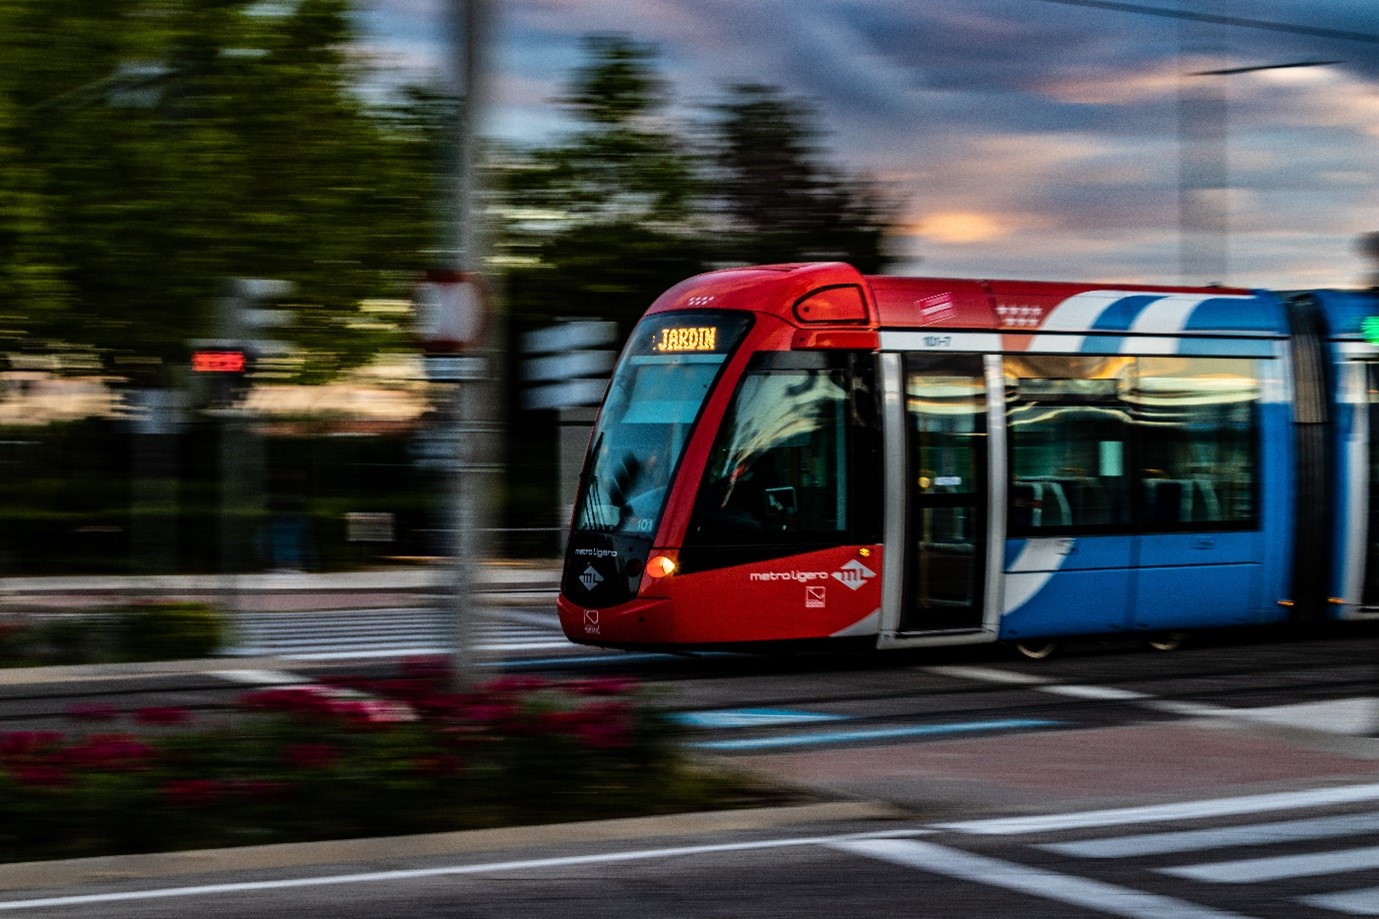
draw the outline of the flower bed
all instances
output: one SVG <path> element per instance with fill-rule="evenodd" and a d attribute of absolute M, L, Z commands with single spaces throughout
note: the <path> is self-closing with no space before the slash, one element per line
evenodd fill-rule
<path fill-rule="evenodd" d="M 743 802 L 744 788 L 693 768 L 678 754 L 672 728 L 637 686 L 611 679 L 560 682 L 507 678 L 468 692 L 450 692 L 442 669 L 423 667 L 396 681 L 296 686 L 247 693 L 233 711 L 196 716 L 178 708 L 147 708 L 126 714 L 102 705 L 73 706 L 71 732 L 23 731 L 0 734 L 0 857 L 7 861 L 447 830 L 658 813 Z"/>

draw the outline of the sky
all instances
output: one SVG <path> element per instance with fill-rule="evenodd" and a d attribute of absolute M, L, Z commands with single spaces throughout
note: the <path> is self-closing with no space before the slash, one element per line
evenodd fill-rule
<path fill-rule="evenodd" d="M 1379 230 L 1379 2 L 1372 0 L 623 0 L 490 0 L 486 133 L 529 144 L 555 140 L 567 126 L 556 100 L 579 62 L 582 37 L 614 33 L 654 45 L 681 118 L 695 117 L 736 82 L 766 83 L 812 105 L 833 163 L 881 183 L 901 205 L 892 273 L 909 275 L 1160 283 L 1219 283 L 1280 289 L 1368 284 L 1372 270 L 1355 245 L 1361 233 Z M 445 0 L 359 0 L 366 59 L 423 78 L 434 77 L 445 67 Z"/>

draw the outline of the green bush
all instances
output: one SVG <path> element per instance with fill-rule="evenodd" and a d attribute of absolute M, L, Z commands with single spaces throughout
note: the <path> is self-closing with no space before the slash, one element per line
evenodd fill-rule
<path fill-rule="evenodd" d="M 220 647 L 224 637 L 224 626 L 221 616 L 212 608 L 203 604 L 182 602 L 135 605 L 121 608 L 115 613 L 115 630 L 119 658 L 126 660 L 159 660 L 203 658 L 212 654 Z"/>
<path fill-rule="evenodd" d="M 92 613 L 68 614 L 28 623 L 14 619 L 0 624 L 0 666 L 34 666 L 204 658 L 215 653 L 225 640 L 226 628 L 222 615 L 208 605 L 185 602 L 132 604 Z"/>

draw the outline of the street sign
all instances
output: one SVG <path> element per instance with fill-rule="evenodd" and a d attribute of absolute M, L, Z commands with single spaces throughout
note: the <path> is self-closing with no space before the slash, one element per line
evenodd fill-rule
<path fill-rule="evenodd" d="M 523 395 L 523 407 L 529 410 L 554 410 L 584 406 L 596 406 L 601 402 L 608 385 L 608 379 L 573 379 L 527 389 Z"/>
<path fill-rule="evenodd" d="M 486 379 L 487 363 L 483 357 L 448 354 L 429 354 L 424 358 L 423 367 L 426 378 L 433 382 L 460 382 Z"/>
<path fill-rule="evenodd" d="M 612 370 L 616 360 L 616 353 L 610 350 L 572 351 L 571 352 L 529 359 L 523 362 L 522 377 L 525 382 L 532 383 L 568 380 L 586 377 L 607 376 Z"/>
<path fill-rule="evenodd" d="M 599 347 L 613 344 L 617 336 L 617 324 L 610 321 L 580 320 L 564 322 L 527 333 L 522 338 L 522 350 L 528 357 L 522 364 L 521 377 L 528 385 L 523 394 L 523 407 L 529 410 L 558 410 L 600 404 L 608 384 L 608 377 L 616 362 L 617 354 L 614 350 Z"/>
<path fill-rule="evenodd" d="M 425 352 L 442 354 L 464 351 L 478 344 L 486 329 L 488 321 L 488 305 L 486 292 L 478 276 L 472 273 L 448 270 L 429 270 L 415 289 L 413 300 L 415 312 L 414 332 Z"/>

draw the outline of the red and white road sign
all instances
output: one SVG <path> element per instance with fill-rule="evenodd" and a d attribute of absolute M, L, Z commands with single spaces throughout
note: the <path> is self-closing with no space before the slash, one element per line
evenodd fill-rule
<path fill-rule="evenodd" d="M 434 269 L 427 271 L 425 277 L 416 287 L 413 298 L 415 314 L 414 331 L 426 353 L 455 353 L 469 349 L 480 341 L 486 331 L 489 310 L 487 292 L 480 277 L 474 273 L 451 270 Z"/>

